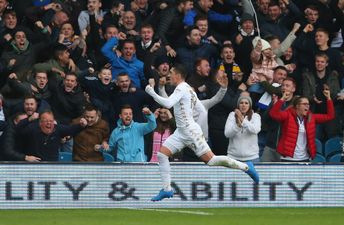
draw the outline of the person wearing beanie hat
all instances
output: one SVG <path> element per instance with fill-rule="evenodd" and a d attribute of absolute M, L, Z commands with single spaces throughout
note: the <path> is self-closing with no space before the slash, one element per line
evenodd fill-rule
<path fill-rule="evenodd" d="M 243 13 L 241 16 L 240 21 L 241 26 L 243 23 L 247 21 L 251 21 L 253 24 L 255 20 L 254 20 L 253 16 L 247 13 Z"/>
<path fill-rule="evenodd" d="M 271 46 L 268 41 L 265 40 L 257 36 L 257 37 L 254 38 L 252 42 L 253 47 L 256 48 L 257 45 L 260 40 L 261 43 L 261 50 L 263 51 L 267 49 L 271 48 Z"/>
<path fill-rule="evenodd" d="M 248 95 L 242 95 L 246 92 L 243 92 L 238 99 L 237 104 L 237 109 L 230 113 L 227 119 L 225 127 L 225 135 L 229 140 L 229 144 L 227 150 L 228 157 L 234 158 L 234 159 L 245 162 L 249 161 L 258 162 L 259 158 L 258 134 L 261 129 L 261 119 L 259 114 L 253 112 L 252 107 L 252 98 Z"/>
<path fill-rule="evenodd" d="M 261 37 L 257 37 L 253 39 L 252 44 L 254 48 L 251 53 L 251 59 L 253 67 L 250 75 L 248 81 L 250 84 L 249 92 L 252 93 L 262 94 L 264 92 L 264 88 L 259 84 L 260 80 L 260 76 L 265 76 L 264 80 L 268 81 L 270 83 L 272 82 L 274 70 L 278 65 L 270 45 L 266 40 L 259 38 Z"/>
<path fill-rule="evenodd" d="M 165 63 L 170 64 L 170 60 L 167 56 L 163 55 L 162 56 L 156 57 L 154 63 L 154 67 L 157 69 L 160 65 Z"/>
<path fill-rule="evenodd" d="M 244 81 L 245 83 L 252 69 L 252 65 L 250 57 L 250 54 L 253 48 L 252 41 L 258 34 L 257 30 L 255 28 L 255 22 L 251 14 L 243 13 L 241 16 L 240 23 L 238 27 L 237 33 L 233 35 L 233 41 L 232 39 L 234 50 L 235 48 L 236 56 L 236 62 L 240 65 L 241 69 L 244 74 Z"/>
<path fill-rule="evenodd" d="M 156 85 L 155 90 L 160 93 L 162 92 L 166 92 L 168 96 L 169 95 L 173 92 L 174 88 L 175 87 L 171 85 L 170 78 L 170 74 L 171 62 L 170 58 L 164 55 L 163 55 L 156 57 L 153 64 L 155 68 L 150 71 L 151 77 L 152 78 L 153 78 L 155 83 L 160 85 Z"/>
<path fill-rule="evenodd" d="M 250 96 L 241 95 L 238 99 L 237 104 L 238 109 L 239 107 L 239 106 L 242 100 L 245 100 L 243 99 L 247 100 L 247 101 L 249 105 L 249 110 L 252 109 L 252 100 Z"/>

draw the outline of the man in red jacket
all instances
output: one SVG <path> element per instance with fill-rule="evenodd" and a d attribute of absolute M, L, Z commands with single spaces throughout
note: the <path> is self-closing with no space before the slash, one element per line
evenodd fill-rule
<path fill-rule="evenodd" d="M 331 99 L 329 90 L 325 89 L 323 93 L 327 99 L 327 114 L 313 114 L 309 109 L 310 107 L 308 98 L 304 97 L 299 97 L 294 100 L 293 106 L 282 112 L 281 107 L 291 93 L 285 92 L 282 97 L 271 109 L 269 113 L 272 118 L 280 122 L 282 126 L 282 131 L 280 139 L 278 143 L 277 150 L 281 155 L 281 161 L 294 162 L 307 162 L 315 157 L 316 153 L 315 137 L 316 135 L 316 123 L 323 123 L 333 119 L 335 115 L 333 103 Z"/>

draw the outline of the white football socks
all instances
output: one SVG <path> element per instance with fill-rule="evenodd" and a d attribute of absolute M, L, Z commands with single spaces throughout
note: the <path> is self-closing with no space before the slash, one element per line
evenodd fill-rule
<path fill-rule="evenodd" d="M 170 191 L 172 190 L 171 185 L 171 177 L 170 172 L 171 170 L 169 161 L 168 156 L 165 155 L 165 154 L 158 152 L 157 155 L 159 163 L 159 169 L 163 185 L 163 189 L 166 191 Z"/>
<path fill-rule="evenodd" d="M 235 169 L 239 169 L 243 171 L 247 171 L 248 169 L 248 168 L 247 164 L 241 162 L 233 159 L 226 156 L 217 156 L 215 155 L 208 161 L 207 165 L 212 166 L 222 166 Z"/>

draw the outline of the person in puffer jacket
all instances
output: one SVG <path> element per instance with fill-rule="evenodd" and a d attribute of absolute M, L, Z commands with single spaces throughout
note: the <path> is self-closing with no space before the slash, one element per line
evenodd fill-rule
<path fill-rule="evenodd" d="M 316 132 L 316 123 L 323 123 L 334 119 L 335 115 L 333 101 L 331 100 L 330 91 L 326 89 L 324 89 L 323 93 L 327 99 L 327 114 L 313 114 L 310 110 L 309 100 L 305 97 L 298 97 L 294 99 L 293 106 L 283 111 L 282 112 L 281 107 L 291 93 L 287 92 L 284 93 L 281 99 L 276 102 L 271 109 L 269 114 L 271 118 L 280 122 L 282 127 L 282 132 L 277 146 L 277 150 L 281 155 L 281 161 L 294 162 L 307 162 L 315 157 L 316 153 L 316 146 L 315 142 Z"/>

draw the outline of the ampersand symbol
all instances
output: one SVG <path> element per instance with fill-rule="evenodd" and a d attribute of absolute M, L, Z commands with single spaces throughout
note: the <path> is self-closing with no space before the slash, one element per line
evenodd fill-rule
<path fill-rule="evenodd" d="M 111 184 L 112 190 L 108 195 L 109 198 L 115 201 L 121 201 L 125 200 L 129 198 L 133 198 L 135 200 L 139 200 L 139 198 L 138 197 L 134 195 L 135 189 L 136 188 L 129 188 L 128 184 L 124 182 L 118 182 Z M 119 192 L 123 195 L 120 197 L 116 197 L 116 193 L 118 193 Z"/>

